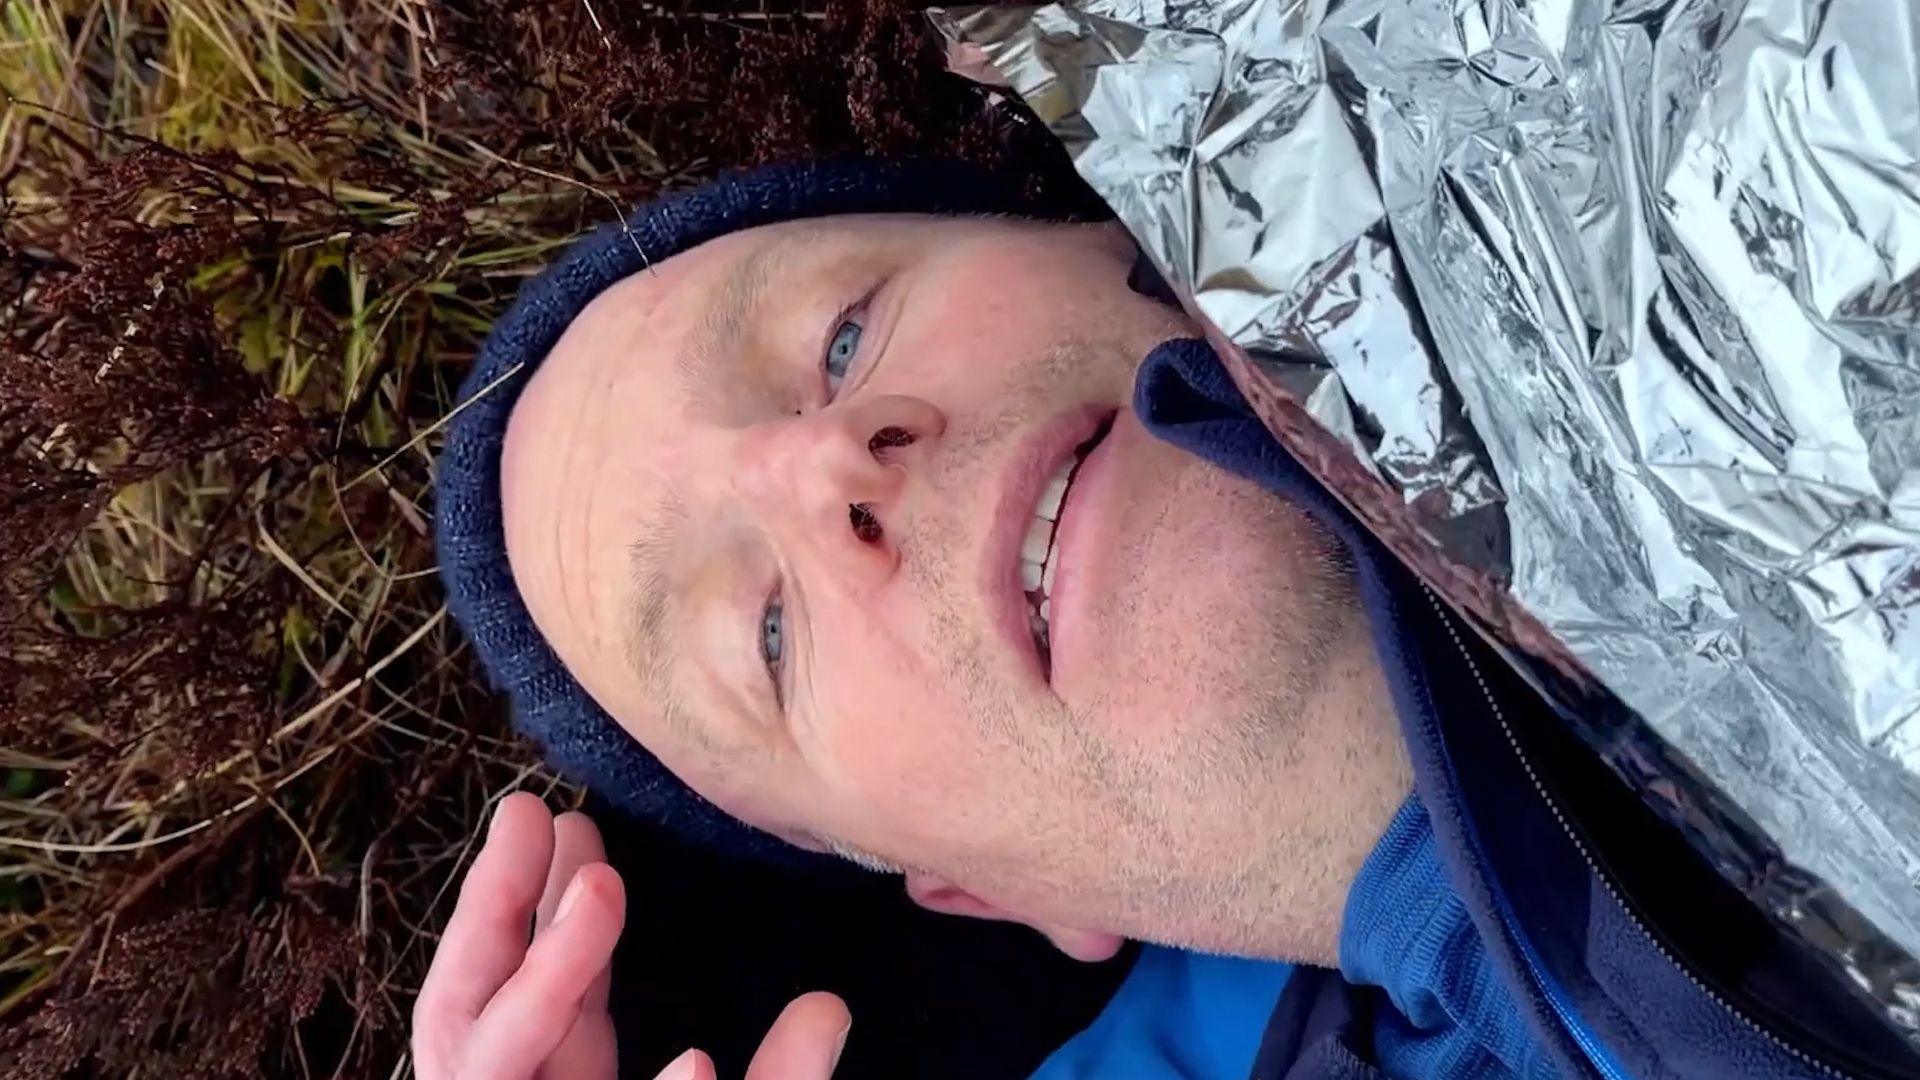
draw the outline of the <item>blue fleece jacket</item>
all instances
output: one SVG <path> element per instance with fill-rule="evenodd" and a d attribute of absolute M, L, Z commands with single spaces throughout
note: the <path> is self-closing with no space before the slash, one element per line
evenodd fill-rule
<path fill-rule="evenodd" d="M 1408 799 L 1359 872 L 1345 907 L 1339 944 L 1341 974 L 1350 982 L 1383 988 L 1393 1008 L 1380 1010 L 1373 1032 L 1373 1047 L 1380 1069 L 1393 1077 L 1461 1076 L 1547 1078 L 1555 1075 L 1551 1057 L 1532 1035 L 1481 942 L 1468 910 L 1449 884 L 1428 815 L 1418 799 Z"/>
<path fill-rule="evenodd" d="M 1572 737 L 1566 723 L 1393 559 L 1268 433 L 1203 342 L 1175 340 L 1151 353 L 1137 375 L 1134 409 L 1154 434 L 1266 487 L 1317 518 L 1353 551 L 1361 593 L 1414 767 L 1416 793 L 1371 857 L 1348 903 L 1339 972 L 1296 967 L 1270 1018 L 1253 1069 L 1254 1080 L 1515 1075 L 1754 1078 L 1908 1074 L 1912 1051 L 1860 1012 L 1827 973 L 1813 969 Z"/>
<path fill-rule="evenodd" d="M 1157 946 L 1145 946 L 1118 991 L 1093 1023 L 1051 1055 L 1029 1080 L 1245 1080 L 1267 1019 L 1292 969 L 1283 963 L 1213 955 Z"/>

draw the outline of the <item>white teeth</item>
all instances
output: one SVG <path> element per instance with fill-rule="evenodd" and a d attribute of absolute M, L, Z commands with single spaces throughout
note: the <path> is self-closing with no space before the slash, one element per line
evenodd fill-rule
<path fill-rule="evenodd" d="M 1023 560 L 1039 564 L 1045 562 L 1053 531 L 1053 522 L 1037 517 L 1030 520 L 1030 527 L 1022 543 L 1021 556 Z"/>
<path fill-rule="evenodd" d="M 1019 559 L 1022 585 L 1027 592 L 1047 592 L 1052 589 L 1058 560 L 1053 545 L 1055 526 L 1076 461 L 1070 458 L 1048 482 L 1040 496 L 1026 534 L 1023 538 Z M 1050 624 L 1051 602 L 1043 595 L 1037 606 L 1029 609 L 1036 636 L 1044 642 Z"/>
<path fill-rule="evenodd" d="M 1036 515 L 1051 521 L 1057 520 L 1060 506 L 1066 493 L 1074 461 L 1070 460 L 1048 483 L 1043 491 L 1036 507 Z"/>

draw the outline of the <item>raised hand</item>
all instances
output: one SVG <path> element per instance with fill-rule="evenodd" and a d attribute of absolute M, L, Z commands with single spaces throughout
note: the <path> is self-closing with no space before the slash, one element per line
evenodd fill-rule
<path fill-rule="evenodd" d="M 613 1080 L 617 1074 L 615 1035 L 607 1009 L 611 957 L 625 918 L 625 891 L 620 877 L 607 863 L 599 832 L 585 815 L 571 812 L 554 819 L 538 797 L 525 792 L 508 795 L 497 807 L 483 847 L 470 868 L 414 1009 L 412 1043 L 416 1075 L 422 1080 Z"/>
<path fill-rule="evenodd" d="M 414 1069 L 420 1080 L 613 1080 L 618 1074 L 615 1034 L 607 1008 L 611 958 L 626 915 L 624 889 L 619 875 L 607 864 L 599 832 L 583 813 L 551 816 L 537 796 L 517 792 L 500 801 L 481 851 L 469 871 L 413 1011 Z M 793 1000 L 771 1025 L 743 1080 L 830 1080 L 852 1022 L 843 1001 L 830 993 L 811 993 Z M 710 1058 L 691 1049 L 666 1066 L 657 1080 L 718 1080 Z"/>

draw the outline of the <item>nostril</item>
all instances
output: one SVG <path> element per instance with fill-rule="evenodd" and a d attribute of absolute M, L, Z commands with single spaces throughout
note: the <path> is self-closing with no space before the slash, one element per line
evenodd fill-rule
<path fill-rule="evenodd" d="M 913 432 L 898 426 L 888 426 L 882 428 L 871 437 L 869 443 L 869 451 L 877 456 L 884 449 L 909 445 L 917 439 Z"/>
<path fill-rule="evenodd" d="M 849 507 L 851 525 L 857 537 L 862 541 L 868 543 L 875 543 L 881 538 L 882 530 L 879 522 L 866 504 L 854 504 Z"/>

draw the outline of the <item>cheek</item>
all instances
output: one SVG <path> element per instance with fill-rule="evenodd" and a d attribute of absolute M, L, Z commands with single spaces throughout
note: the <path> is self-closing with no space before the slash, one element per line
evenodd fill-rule
<path fill-rule="evenodd" d="M 1044 252 L 1033 252 L 1027 259 L 994 257 L 961 260 L 949 267 L 941 287 L 967 299 L 965 304 L 952 306 L 967 313 L 971 328 L 997 342 L 1011 337 L 1056 340 L 1056 328 L 1070 316 L 1072 308 L 1083 307 L 1091 295 L 1084 285 L 1067 292 L 1054 268 L 1037 269 L 1048 258 Z M 1081 303 L 1062 305 L 1068 298 L 1077 298 Z"/>
<path fill-rule="evenodd" d="M 932 659 L 933 648 L 913 648 L 914 635 L 870 620 L 858 630 L 858 644 L 843 650 L 818 672 L 819 693 L 812 755 L 826 785 L 870 826 L 895 827 L 911 834 L 942 824 L 942 808 L 969 801 L 978 790 L 982 749 L 957 682 Z"/>
<path fill-rule="evenodd" d="M 912 325 L 903 322 L 921 389 L 939 395 L 933 399 L 990 414 L 1006 409 L 1008 389 L 1043 392 L 1050 387 L 1064 393 L 1116 393 L 1123 401 L 1131 392 L 1131 362 L 1117 372 L 1103 361 L 1090 361 L 1077 350 L 1088 345 L 1116 346 L 1134 362 L 1160 340 L 1192 331 L 1174 311 L 1128 290 L 1125 266 L 1116 263 L 1108 252 L 1066 239 L 1021 237 L 1000 244 L 986 239 L 967 244 L 929 267 L 915 284 Z"/>
<path fill-rule="evenodd" d="M 1100 270 L 1072 252 L 1021 238 L 999 245 L 989 240 L 968 244 L 928 267 L 915 285 L 917 320 L 912 332 L 918 348 L 966 358 L 972 370 L 965 380 L 968 385 L 1000 385 L 981 378 L 980 366 L 1016 366 L 1072 335 L 1070 325 L 1079 314 L 1098 308 Z"/>
<path fill-rule="evenodd" d="M 954 302 L 924 306 L 902 325 L 898 342 L 889 349 L 890 356 L 901 356 L 911 368 L 910 392 L 935 402 L 950 413 L 967 420 L 1005 408 L 1006 389 L 1019 379 L 1021 370 L 1034 356 L 1044 354 L 1058 339 L 1058 319 L 1049 319 L 1044 306 L 997 292 L 984 293 L 944 281 L 935 286 L 947 294 L 965 298 Z"/>

